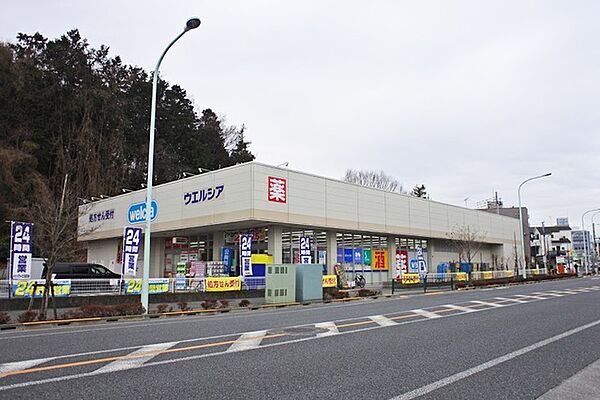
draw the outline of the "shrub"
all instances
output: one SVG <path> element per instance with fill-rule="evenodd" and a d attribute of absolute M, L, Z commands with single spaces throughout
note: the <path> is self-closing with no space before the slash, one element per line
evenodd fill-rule
<path fill-rule="evenodd" d="M 80 316 L 84 318 L 97 317 L 102 317 L 113 316 L 114 311 L 111 306 L 104 305 L 98 304 L 87 304 L 79 307 Z"/>
<path fill-rule="evenodd" d="M 21 323 L 34 321 L 37 315 L 37 312 L 32 310 L 27 310 L 29 311 L 25 311 L 18 316 L 17 320 Z"/>
<path fill-rule="evenodd" d="M 217 301 L 215 300 L 206 300 L 201 303 L 201 307 L 204 309 L 213 309 L 217 308 Z"/>
<path fill-rule="evenodd" d="M 162 313 L 166 312 L 169 307 L 169 305 L 167 304 L 159 304 L 157 307 L 157 311 L 158 313 Z"/>
<path fill-rule="evenodd" d="M 365 289 L 363 288 L 358 291 L 358 296 L 360 297 L 364 297 L 377 296 L 381 294 L 381 292 L 377 290 Z"/>
<path fill-rule="evenodd" d="M 4 312 L 0 312 L 0 325 L 9 323 L 10 319 L 10 315 Z"/>
<path fill-rule="evenodd" d="M 241 300 L 238 304 L 239 306 L 240 307 L 248 307 L 250 305 L 250 301 L 246 299 Z"/>
<path fill-rule="evenodd" d="M 140 301 L 135 303 L 123 303 L 112 306 L 112 315 L 120 316 L 123 315 L 139 315 L 143 314 L 145 310 Z"/>
<path fill-rule="evenodd" d="M 222 299 L 224 300 L 219 300 L 220 306 L 219 304 L 219 308 L 228 308 L 229 306 L 229 302 L 230 304 L 229 300 Z"/>
<path fill-rule="evenodd" d="M 187 302 L 179 302 L 178 305 L 181 311 L 189 311 L 190 309 Z"/>

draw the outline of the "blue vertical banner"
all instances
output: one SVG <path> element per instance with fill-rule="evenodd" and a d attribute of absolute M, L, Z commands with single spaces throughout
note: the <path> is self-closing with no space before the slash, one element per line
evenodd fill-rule
<path fill-rule="evenodd" d="M 229 271 L 233 264 L 233 248 L 229 247 L 222 247 L 221 252 L 221 260 L 226 267 L 227 270 Z"/>
<path fill-rule="evenodd" d="M 122 269 L 123 275 L 130 276 L 135 276 L 137 271 L 137 264 L 142 236 L 142 228 L 136 227 L 124 227 L 123 244 L 123 248 Z"/>
<path fill-rule="evenodd" d="M 299 238 L 300 258 L 300 263 L 303 264 L 311 264 L 312 262 L 311 242 L 311 238 L 306 236 L 302 236 Z"/>
<path fill-rule="evenodd" d="M 427 273 L 427 263 L 425 259 L 423 250 L 421 246 L 416 246 L 416 258 L 418 266 L 419 273 L 422 277 L 426 275 Z"/>
<path fill-rule="evenodd" d="M 363 264 L 363 249 L 361 248 L 354 248 L 353 253 L 354 251 L 354 264 L 361 265 Z"/>
<path fill-rule="evenodd" d="M 251 258 L 252 242 L 253 234 L 243 234 L 239 236 L 240 256 L 240 262 L 241 272 L 242 276 L 253 276 Z"/>
<path fill-rule="evenodd" d="M 10 258 L 9 256 L 10 263 L 11 279 L 31 279 L 32 254 L 32 244 L 33 224 L 20 222 L 11 221 Z"/>
<path fill-rule="evenodd" d="M 349 264 L 353 263 L 353 249 L 351 248 L 344 248 L 344 263 L 348 263 Z"/>

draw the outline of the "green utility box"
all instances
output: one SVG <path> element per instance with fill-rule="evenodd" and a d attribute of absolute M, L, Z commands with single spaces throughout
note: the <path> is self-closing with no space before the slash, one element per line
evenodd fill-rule
<path fill-rule="evenodd" d="M 319 264 L 300 264 L 296 266 L 296 301 L 301 302 L 313 300 L 322 300 L 323 292 L 322 286 L 323 284 L 323 266 Z"/>
<path fill-rule="evenodd" d="M 297 266 L 293 264 L 267 264 L 265 271 L 265 302 L 269 304 L 284 303 L 294 302 L 296 294 L 296 276 L 295 271 Z"/>

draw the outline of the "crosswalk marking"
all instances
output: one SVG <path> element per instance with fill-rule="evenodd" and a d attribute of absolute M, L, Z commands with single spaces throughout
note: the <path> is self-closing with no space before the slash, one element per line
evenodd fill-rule
<path fill-rule="evenodd" d="M 553 290 L 549 291 L 549 292 L 561 294 L 566 294 L 573 295 L 578 293 L 576 292 L 566 290 Z"/>
<path fill-rule="evenodd" d="M 440 318 L 441 316 L 433 312 L 421 309 L 416 309 L 411 311 L 414 313 L 431 319 L 437 318 Z"/>
<path fill-rule="evenodd" d="M 233 352 L 246 350 L 258 347 L 264 337 L 267 333 L 267 330 L 262 330 L 260 331 L 250 332 L 242 334 L 227 350 L 227 352 Z"/>
<path fill-rule="evenodd" d="M 367 317 L 376 323 L 381 326 L 388 326 L 397 325 L 397 322 L 394 321 L 388 318 L 381 315 L 377 315 L 373 316 Z"/>
<path fill-rule="evenodd" d="M 526 295 L 522 295 L 518 294 L 514 297 L 525 298 L 537 300 L 545 300 L 546 298 L 538 296 Z"/>
<path fill-rule="evenodd" d="M 331 322 L 327 322 L 319 323 L 315 324 L 315 327 L 321 329 L 325 329 L 326 331 L 327 332 L 322 332 L 317 334 L 318 337 L 329 336 L 334 335 L 339 333 L 337 326 L 335 322 L 329 321 Z"/>
<path fill-rule="evenodd" d="M 484 301 L 474 300 L 475 301 L 470 301 L 473 303 L 485 305 L 493 307 L 503 307 L 506 306 L 501 304 L 489 302 Z"/>
<path fill-rule="evenodd" d="M 53 360 L 57 357 L 49 357 L 47 358 L 43 358 L 13 362 L 5 363 L 0 365 L 0 373 L 4 373 L 8 372 L 24 370 Z"/>
<path fill-rule="evenodd" d="M 511 298 L 500 297 L 496 297 L 494 298 L 500 300 L 505 301 L 509 301 L 517 303 L 527 303 L 529 302 L 524 300 Z"/>
<path fill-rule="evenodd" d="M 537 294 L 545 296 L 558 297 L 562 297 L 565 295 L 561 294 L 548 292 L 536 292 L 532 294 Z"/>
<path fill-rule="evenodd" d="M 460 306 L 451 304 L 447 304 L 442 306 L 453 309 L 467 313 L 478 311 L 471 308 Z"/>
<path fill-rule="evenodd" d="M 127 358 L 114 361 L 102 367 L 95 371 L 97 373 L 104 373 L 134 368 L 145 363 L 158 355 L 160 351 L 169 349 L 180 342 L 169 342 L 167 343 L 163 343 L 148 345 L 141 348 L 128 355 L 129 356 L 134 356 L 133 358 Z M 150 353 L 136 358 L 135 356 L 145 354 Z"/>

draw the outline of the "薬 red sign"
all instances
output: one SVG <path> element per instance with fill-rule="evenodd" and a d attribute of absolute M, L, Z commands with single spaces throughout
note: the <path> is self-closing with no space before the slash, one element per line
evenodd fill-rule
<path fill-rule="evenodd" d="M 287 183 L 286 179 L 277 177 L 269 176 L 268 179 L 268 200 L 272 202 L 283 203 L 287 203 Z"/>

